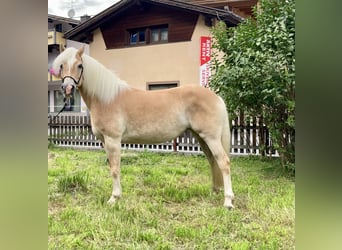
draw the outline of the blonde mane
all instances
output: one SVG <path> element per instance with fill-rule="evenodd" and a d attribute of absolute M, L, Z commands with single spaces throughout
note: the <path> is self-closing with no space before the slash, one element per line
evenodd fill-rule
<path fill-rule="evenodd" d="M 83 76 L 84 80 L 82 84 L 82 87 L 89 96 L 96 96 L 100 100 L 106 103 L 110 102 L 116 97 L 123 91 L 129 88 L 126 82 L 117 77 L 115 74 L 93 58 L 87 55 L 83 54 L 82 57 L 84 71 L 83 72 Z M 71 61 L 75 60 L 77 49 L 73 48 L 68 48 L 58 56 L 55 60 L 53 64 L 53 70 L 58 73 L 59 67 L 62 63 L 68 62 L 71 66 Z"/>

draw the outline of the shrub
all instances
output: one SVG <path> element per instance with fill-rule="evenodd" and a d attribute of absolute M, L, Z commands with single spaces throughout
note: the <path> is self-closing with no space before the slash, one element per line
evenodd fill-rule
<path fill-rule="evenodd" d="M 244 111 L 246 115 L 261 117 L 270 132 L 274 148 L 279 152 L 284 167 L 293 169 L 295 158 L 295 13 L 294 0 L 260 0 L 259 9 L 253 8 L 254 18 L 249 17 L 236 27 L 228 28 L 221 21 L 213 30 L 213 48 L 220 52 L 220 56 L 214 55 L 213 69 L 215 73 L 211 80 L 211 88 L 218 93 L 225 99 L 229 112 L 233 115 L 238 111 Z"/>

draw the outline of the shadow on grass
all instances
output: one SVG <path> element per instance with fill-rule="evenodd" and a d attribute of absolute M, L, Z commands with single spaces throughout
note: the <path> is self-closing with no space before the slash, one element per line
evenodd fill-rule
<path fill-rule="evenodd" d="M 295 180 L 295 169 L 291 170 L 288 169 L 282 166 L 279 158 L 272 157 L 250 156 L 243 156 L 241 157 L 234 157 L 233 159 L 233 163 L 231 164 L 237 164 L 241 166 L 242 167 L 248 167 L 248 171 L 252 171 L 252 172 L 256 171 L 260 173 L 263 176 L 268 179 L 272 178 L 279 178 L 281 177 L 286 178 L 293 181 Z"/>

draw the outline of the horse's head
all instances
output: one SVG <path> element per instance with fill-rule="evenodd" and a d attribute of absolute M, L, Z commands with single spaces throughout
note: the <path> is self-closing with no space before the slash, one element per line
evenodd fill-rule
<path fill-rule="evenodd" d="M 72 93 L 75 87 L 78 88 L 82 85 L 83 79 L 83 68 L 82 55 L 84 51 L 84 47 L 81 47 L 78 51 L 73 48 L 69 48 L 64 51 L 56 58 L 50 71 L 53 74 L 60 77 L 62 80 L 62 89 L 66 97 L 69 97 Z"/>

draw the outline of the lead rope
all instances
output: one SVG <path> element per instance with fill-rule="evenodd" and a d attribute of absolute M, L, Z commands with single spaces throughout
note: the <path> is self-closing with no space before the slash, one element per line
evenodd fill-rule
<path fill-rule="evenodd" d="M 55 122 L 56 119 L 61 112 L 64 111 L 65 108 L 68 103 L 68 101 L 66 100 L 63 107 L 62 108 L 57 114 L 58 115 L 55 115 L 53 119 L 52 120 L 51 122 L 50 120 L 50 124 L 54 122 Z"/>

